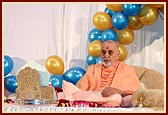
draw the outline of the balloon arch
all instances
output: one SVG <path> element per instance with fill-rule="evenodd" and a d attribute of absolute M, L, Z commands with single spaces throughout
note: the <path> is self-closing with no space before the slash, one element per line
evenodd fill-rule
<path fill-rule="evenodd" d="M 91 29 L 91 30 L 88 35 L 88 40 L 90 43 L 88 47 L 88 55 L 86 60 L 87 60 L 88 65 L 95 64 L 97 63 L 96 60 L 99 59 L 100 53 L 100 49 L 103 42 L 109 40 L 118 41 L 119 43 L 119 47 L 120 55 L 119 60 L 123 62 L 126 58 L 128 53 L 124 45 L 128 45 L 132 43 L 134 40 L 134 30 L 138 30 L 142 28 L 143 26 L 150 25 L 154 24 L 157 20 L 160 13 L 164 13 L 164 4 L 106 4 L 106 6 L 105 10 L 101 12 L 97 12 L 93 17 L 93 23 L 95 27 L 96 28 Z"/>

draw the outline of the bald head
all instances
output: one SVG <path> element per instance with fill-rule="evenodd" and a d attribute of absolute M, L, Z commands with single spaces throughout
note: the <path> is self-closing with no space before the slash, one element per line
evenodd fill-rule
<path fill-rule="evenodd" d="M 115 42 L 111 40 L 107 40 L 109 41 L 106 41 L 102 44 L 101 53 L 102 62 L 105 67 L 109 67 L 113 65 L 119 58 L 119 46 L 118 42 Z"/>
<path fill-rule="evenodd" d="M 118 42 L 116 42 L 112 40 L 110 40 L 103 42 L 102 47 L 102 48 L 108 46 L 112 46 L 117 50 L 119 50 L 119 46 Z"/>

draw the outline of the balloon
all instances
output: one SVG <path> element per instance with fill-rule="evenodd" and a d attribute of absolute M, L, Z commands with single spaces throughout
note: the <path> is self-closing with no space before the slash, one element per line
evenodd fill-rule
<path fill-rule="evenodd" d="M 149 4 L 150 7 L 156 8 L 160 8 L 164 6 L 164 4 Z"/>
<path fill-rule="evenodd" d="M 85 70 L 79 67 L 74 67 L 72 68 L 71 68 L 64 73 L 63 76 L 65 80 L 74 84 L 74 85 L 84 76 L 85 72 Z"/>
<path fill-rule="evenodd" d="M 95 27 L 99 30 L 104 30 L 108 29 L 112 27 L 111 22 L 111 18 L 107 13 L 103 12 L 98 12 L 94 15 L 93 19 L 93 23 Z"/>
<path fill-rule="evenodd" d="M 12 93 L 15 93 L 15 91 L 18 85 L 17 82 L 16 76 L 10 75 L 11 76 L 6 76 L 4 79 L 4 85 L 7 90 Z"/>
<path fill-rule="evenodd" d="M 112 30 L 114 30 L 116 32 L 121 31 L 113 27 Z"/>
<path fill-rule="evenodd" d="M 95 64 L 96 64 L 96 57 L 92 57 L 92 56 L 88 54 L 86 60 L 88 65 Z"/>
<path fill-rule="evenodd" d="M 122 5 L 120 4 L 106 4 L 107 8 L 111 10 L 116 12 L 121 11 L 122 11 Z"/>
<path fill-rule="evenodd" d="M 129 16 L 136 16 L 139 12 L 141 8 L 141 5 L 139 4 L 123 4 L 122 7 L 124 13 Z"/>
<path fill-rule="evenodd" d="M 101 40 L 102 37 L 101 36 L 103 31 L 96 29 L 98 28 L 94 28 L 89 32 L 88 37 L 89 42 L 91 42 L 95 40 Z"/>
<path fill-rule="evenodd" d="M 14 64 L 13 63 L 13 68 L 11 72 L 9 73 L 12 75 L 17 75 L 18 72 L 21 67 L 26 64 L 27 61 L 19 57 L 12 57 L 13 62 Z"/>
<path fill-rule="evenodd" d="M 121 30 L 127 27 L 128 25 L 128 16 L 121 12 L 115 12 L 112 17 L 112 23 L 113 27 L 119 30 Z"/>
<path fill-rule="evenodd" d="M 105 13 L 109 14 L 110 17 L 113 17 L 111 16 L 115 13 L 114 12 L 106 7 L 104 11 Z"/>
<path fill-rule="evenodd" d="M 91 42 L 88 47 L 88 52 L 91 56 L 96 57 L 100 56 L 102 43 L 100 40 L 94 40 L 96 41 Z"/>
<path fill-rule="evenodd" d="M 102 41 L 104 42 L 108 40 L 110 40 L 117 41 L 118 39 L 117 38 L 117 34 L 114 30 L 110 29 L 106 30 L 102 33 Z"/>
<path fill-rule="evenodd" d="M 134 38 L 134 33 L 131 29 L 127 28 L 124 29 L 117 32 L 118 36 L 118 39 L 119 43 L 126 45 L 127 45 L 133 42 Z"/>
<path fill-rule="evenodd" d="M 52 74 L 63 74 L 64 70 L 64 63 L 62 59 L 58 56 L 54 55 L 50 56 L 49 56 L 46 61 L 46 67 L 48 71 Z"/>
<path fill-rule="evenodd" d="M 103 62 L 101 61 L 101 57 L 97 57 L 96 60 L 96 64 L 99 63 Z"/>
<path fill-rule="evenodd" d="M 63 80 L 64 80 L 63 75 L 55 74 L 51 76 L 49 81 L 49 85 L 50 83 L 53 87 L 57 88 L 56 87 L 62 88 L 62 84 Z"/>
<path fill-rule="evenodd" d="M 143 27 L 143 25 L 141 21 L 139 20 L 138 16 L 129 16 L 129 22 L 128 26 L 130 29 L 137 30 Z"/>
<path fill-rule="evenodd" d="M 5 55 L 4 58 L 4 76 L 8 75 L 12 70 L 13 68 L 13 61 L 11 57 L 7 55 Z"/>
<path fill-rule="evenodd" d="M 158 9 L 150 7 L 147 5 L 145 5 L 145 6 L 141 8 L 140 13 L 138 15 L 141 22 L 145 25 L 149 25 L 153 24 L 157 21 L 158 17 Z"/>
<path fill-rule="evenodd" d="M 120 44 L 119 45 L 119 50 L 120 52 L 119 61 L 124 61 L 126 58 L 128 53 L 124 45 Z"/>

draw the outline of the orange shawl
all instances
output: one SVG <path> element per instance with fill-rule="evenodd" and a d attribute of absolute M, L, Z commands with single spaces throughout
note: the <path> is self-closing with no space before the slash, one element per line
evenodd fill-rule
<path fill-rule="evenodd" d="M 85 75 L 80 79 L 76 85 L 82 90 L 85 91 L 99 91 L 103 89 L 103 87 L 104 86 L 105 89 L 105 85 L 103 85 L 101 81 L 103 80 L 107 82 L 111 87 L 119 89 L 123 91 L 127 91 L 128 93 L 132 93 L 139 88 L 140 85 L 139 80 L 135 73 L 133 68 L 122 62 L 117 61 L 112 67 L 108 68 L 104 68 L 102 64 L 97 64 L 93 66 L 90 67 L 87 71 Z M 108 82 L 106 79 L 103 78 L 103 73 L 108 75 L 108 72 L 110 73 L 111 71 L 111 76 L 109 73 L 109 77 L 110 76 L 114 78 L 106 78 L 111 81 Z"/>

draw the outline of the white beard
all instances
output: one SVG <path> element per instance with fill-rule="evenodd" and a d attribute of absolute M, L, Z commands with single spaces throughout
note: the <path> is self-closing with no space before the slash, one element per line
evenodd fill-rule
<path fill-rule="evenodd" d="M 101 63 L 106 67 L 109 67 L 113 64 L 110 62 L 106 63 L 104 62 Z"/>

